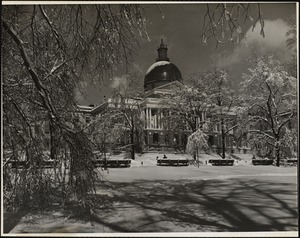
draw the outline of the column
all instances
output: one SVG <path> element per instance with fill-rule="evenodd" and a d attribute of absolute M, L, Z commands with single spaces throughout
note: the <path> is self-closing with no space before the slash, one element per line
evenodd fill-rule
<path fill-rule="evenodd" d="M 146 128 L 148 129 L 149 128 L 148 124 L 149 125 L 148 121 L 149 119 L 148 108 L 145 109 L 146 113 L 146 121 L 145 119 L 146 123 Z"/>
<path fill-rule="evenodd" d="M 150 120 L 150 123 L 149 128 L 152 128 L 152 115 L 151 108 L 149 108 L 149 114 L 150 118 L 149 116 Z"/>
<path fill-rule="evenodd" d="M 158 111 L 157 112 L 157 128 L 160 129 L 160 116 L 158 115 L 160 115 Z"/>
<path fill-rule="evenodd" d="M 160 121 L 159 119 L 160 124 L 158 125 L 160 125 L 160 129 L 164 129 L 162 127 L 162 112 L 160 112 Z"/>

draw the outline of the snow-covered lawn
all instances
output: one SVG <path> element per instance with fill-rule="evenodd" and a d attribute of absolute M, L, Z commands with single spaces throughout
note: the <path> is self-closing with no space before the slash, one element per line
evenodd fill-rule
<path fill-rule="evenodd" d="M 161 157 L 165 154 L 153 153 L 147 153 L 137 157 L 130 168 L 112 168 L 107 171 L 102 171 L 103 179 L 97 183 L 97 192 L 96 197 L 99 202 L 92 217 L 88 221 L 68 219 L 60 212 L 39 214 L 29 214 L 22 218 L 19 223 L 10 233 L 28 232 L 33 233 L 58 233 L 65 232 L 74 233 L 86 232 L 90 233 L 155 232 L 234 232 L 257 231 L 294 231 L 298 230 L 297 183 L 297 167 L 253 166 L 245 166 L 240 163 L 233 166 L 214 166 L 208 165 L 204 162 L 199 168 L 193 165 L 178 167 L 156 166 L 156 156 Z M 185 155 L 166 154 L 168 158 L 186 158 Z M 289 236 L 296 236 L 297 232 L 288 233 Z M 203 158 L 204 161 L 209 158 Z"/>

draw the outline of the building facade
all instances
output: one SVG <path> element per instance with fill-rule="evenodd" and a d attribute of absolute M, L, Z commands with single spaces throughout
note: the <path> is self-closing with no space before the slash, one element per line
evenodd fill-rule
<path fill-rule="evenodd" d="M 144 80 L 144 89 L 145 97 L 138 99 L 126 99 L 125 104 L 132 107 L 134 105 L 139 108 L 141 119 L 144 125 L 143 132 L 143 136 L 142 140 L 144 145 L 144 150 L 155 150 L 168 149 L 172 148 L 178 150 L 185 150 L 188 139 L 188 137 L 192 132 L 185 121 L 175 127 L 170 127 L 170 125 L 172 118 L 162 102 L 166 96 L 174 95 L 173 86 L 176 82 L 182 82 L 182 74 L 176 65 L 170 62 L 168 55 L 168 49 L 162 39 L 157 51 L 158 55 L 155 62 L 150 66 L 145 75 Z M 106 98 L 100 106 L 79 106 L 79 112 L 84 118 L 80 121 L 88 123 L 92 122 L 95 118 L 100 117 L 105 110 L 116 110 L 118 107 L 118 102 L 112 98 Z M 217 151 L 222 145 L 220 132 L 220 128 L 217 124 L 212 128 L 208 129 L 208 124 L 210 119 L 206 117 L 206 112 L 204 111 L 197 116 L 196 123 L 209 135 L 208 139 L 208 143 L 210 147 Z M 229 151 L 235 146 L 233 137 L 235 131 L 231 131 L 225 138 L 225 144 Z M 123 137 L 127 144 L 131 142 L 129 140 Z M 141 139 L 135 140 L 142 144 Z"/>

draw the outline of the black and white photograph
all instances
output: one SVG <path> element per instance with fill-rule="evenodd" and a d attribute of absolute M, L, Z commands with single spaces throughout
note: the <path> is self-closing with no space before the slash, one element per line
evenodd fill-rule
<path fill-rule="evenodd" d="M 1 11 L 2 18 L 1 41 L 1 236 L 79 237 L 298 237 L 299 213 L 298 207 L 299 65 L 298 51 L 299 19 L 299 3 L 295 1 L 271 2 L 203 1 L 3 1 Z"/>

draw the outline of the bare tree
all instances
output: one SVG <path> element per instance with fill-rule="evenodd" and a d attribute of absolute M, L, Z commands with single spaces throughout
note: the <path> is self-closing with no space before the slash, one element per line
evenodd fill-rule
<path fill-rule="evenodd" d="M 296 134 L 291 132 L 297 127 L 294 121 L 296 116 L 297 108 L 296 104 L 297 100 L 296 90 L 297 86 L 296 78 L 289 75 L 284 69 L 281 63 L 272 56 L 266 57 L 259 57 L 251 60 L 250 63 L 249 73 L 243 75 L 242 90 L 244 97 L 245 106 L 248 108 L 248 118 L 253 126 L 249 131 L 254 137 L 263 142 L 272 153 L 271 155 L 276 158 L 276 165 L 280 166 L 280 160 L 283 155 L 283 147 L 289 146 L 291 148 L 295 148 L 293 136 Z"/>
<path fill-rule="evenodd" d="M 203 75 L 197 74 L 199 75 L 194 75 L 187 79 L 185 83 L 179 82 L 175 83 L 172 88 L 174 92 L 162 99 L 161 104 L 162 108 L 166 111 L 164 118 L 164 122 L 171 121 L 173 125 L 172 130 L 183 125 L 187 125 L 188 129 L 194 132 L 198 129 L 202 127 L 205 122 L 203 117 L 208 103 L 208 96 L 206 90 L 204 90 L 204 81 L 200 79 Z"/>
<path fill-rule="evenodd" d="M 122 124 L 120 124 L 118 120 L 118 116 L 115 115 L 114 111 L 110 110 L 107 103 L 104 103 L 102 111 L 96 115 L 92 115 L 93 119 L 91 122 L 85 129 L 87 131 L 94 146 L 97 157 L 100 155 L 101 159 L 104 159 L 106 167 L 106 162 L 108 158 L 107 155 L 108 152 L 113 153 L 114 150 L 119 142 L 122 138 L 123 128 Z"/>
<path fill-rule="evenodd" d="M 189 136 L 187 144 L 187 149 L 188 153 L 189 153 L 197 159 L 198 166 L 199 168 L 199 153 L 208 149 L 207 139 L 207 135 L 200 129 L 199 129 L 195 132 L 194 132 Z"/>
<path fill-rule="evenodd" d="M 242 25 L 250 21 L 252 24 L 252 31 L 255 27 L 259 21 L 261 28 L 260 34 L 264 37 L 265 36 L 264 29 L 264 22 L 263 15 L 260 4 L 248 3 L 217 3 L 215 4 L 206 4 L 206 10 L 202 27 L 202 41 L 205 45 L 209 39 L 213 39 L 216 43 L 217 48 L 219 44 L 232 43 L 238 43 L 244 38 L 245 40 L 245 34 Z"/>
<path fill-rule="evenodd" d="M 138 5 L 34 5 L 30 6 L 4 6 L 2 10 L 3 57 L 4 127 L 4 139 L 5 149 L 11 150 L 18 159 L 20 151 L 24 151 L 28 162 L 29 169 L 25 169 L 18 181 L 18 189 L 22 190 L 28 199 L 31 199 L 30 193 L 35 195 L 44 193 L 36 193 L 34 189 L 28 189 L 27 186 L 35 184 L 28 177 L 34 179 L 38 176 L 45 178 L 37 180 L 51 183 L 41 167 L 41 155 L 44 150 L 50 150 L 50 157 L 55 163 L 68 165 L 70 170 L 68 184 L 59 184 L 65 188 L 64 193 L 69 192 L 74 195 L 75 200 L 79 201 L 83 206 L 87 205 L 86 195 L 94 190 L 94 184 L 96 177 L 91 160 L 93 156 L 91 145 L 87 136 L 77 128 L 71 119 L 76 107 L 73 93 L 74 89 L 80 87 L 79 83 L 82 77 L 90 77 L 102 80 L 111 75 L 111 73 L 119 63 L 129 61 L 137 46 L 136 31 L 144 32 L 145 21 L 143 8 Z M 46 137 L 41 132 L 37 137 L 32 128 L 46 122 L 50 127 L 50 147 L 45 146 L 43 142 Z M 37 189 L 46 188 L 45 184 L 40 184 Z M 35 204 L 36 200 L 33 196 L 32 203 L 26 204 Z M 66 199 L 74 196 L 65 196 Z"/>
<path fill-rule="evenodd" d="M 220 127 L 222 142 L 222 153 L 221 157 L 225 159 L 225 153 L 226 149 L 225 142 L 227 135 L 238 126 L 235 113 L 233 111 L 233 107 L 235 106 L 236 98 L 234 92 L 231 88 L 227 73 L 223 70 L 216 69 L 206 72 L 198 73 L 191 75 L 185 83 L 180 83 L 174 84 L 174 95 L 171 95 L 164 100 L 162 100 L 162 105 L 166 111 L 171 113 L 166 113 L 165 120 L 170 121 L 174 128 L 179 128 L 183 125 L 187 125 L 187 129 L 192 131 L 193 133 L 200 129 L 204 131 L 208 131 L 212 132 L 214 127 L 218 126 Z"/>
<path fill-rule="evenodd" d="M 296 16 L 294 15 L 290 17 L 288 23 L 290 28 L 289 29 L 286 34 L 287 38 L 286 42 L 287 46 L 291 53 L 291 57 L 290 61 L 287 64 L 287 68 L 293 77 L 297 77 L 297 35 L 296 20 Z"/>
<path fill-rule="evenodd" d="M 212 128 L 216 126 L 220 128 L 221 135 L 222 151 L 221 157 L 225 160 L 226 145 L 225 141 L 230 132 L 239 126 L 238 125 L 236 116 L 236 112 L 234 109 L 237 98 L 232 88 L 227 72 L 221 69 L 214 69 L 206 74 L 205 79 L 207 89 L 207 93 L 210 99 L 210 104 L 208 107 L 207 114 L 210 119 L 210 127 Z"/>
<path fill-rule="evenodd" d="M 113 111 L 114 117 L 118 117 L 123 118 L 124 126 L 126 128 L 125 132 L 129 131 L 131 150 L 131 159 L 135 159 L 135 152 L 137 147 L 140 153 L 141 152 L 143 143 L 142 138 L 143 138 L 142 134 L 144 127 L 144 123 L 142 113 L 141 104 L 143 97 L 143 91 L 142 87 L 141 82 L 142 75 L 138 72 L 130 72 L 126 77 L 126 81 L 115 88 L 113 94 L 113 104 L 116 106 L 112 109 Z"/>

